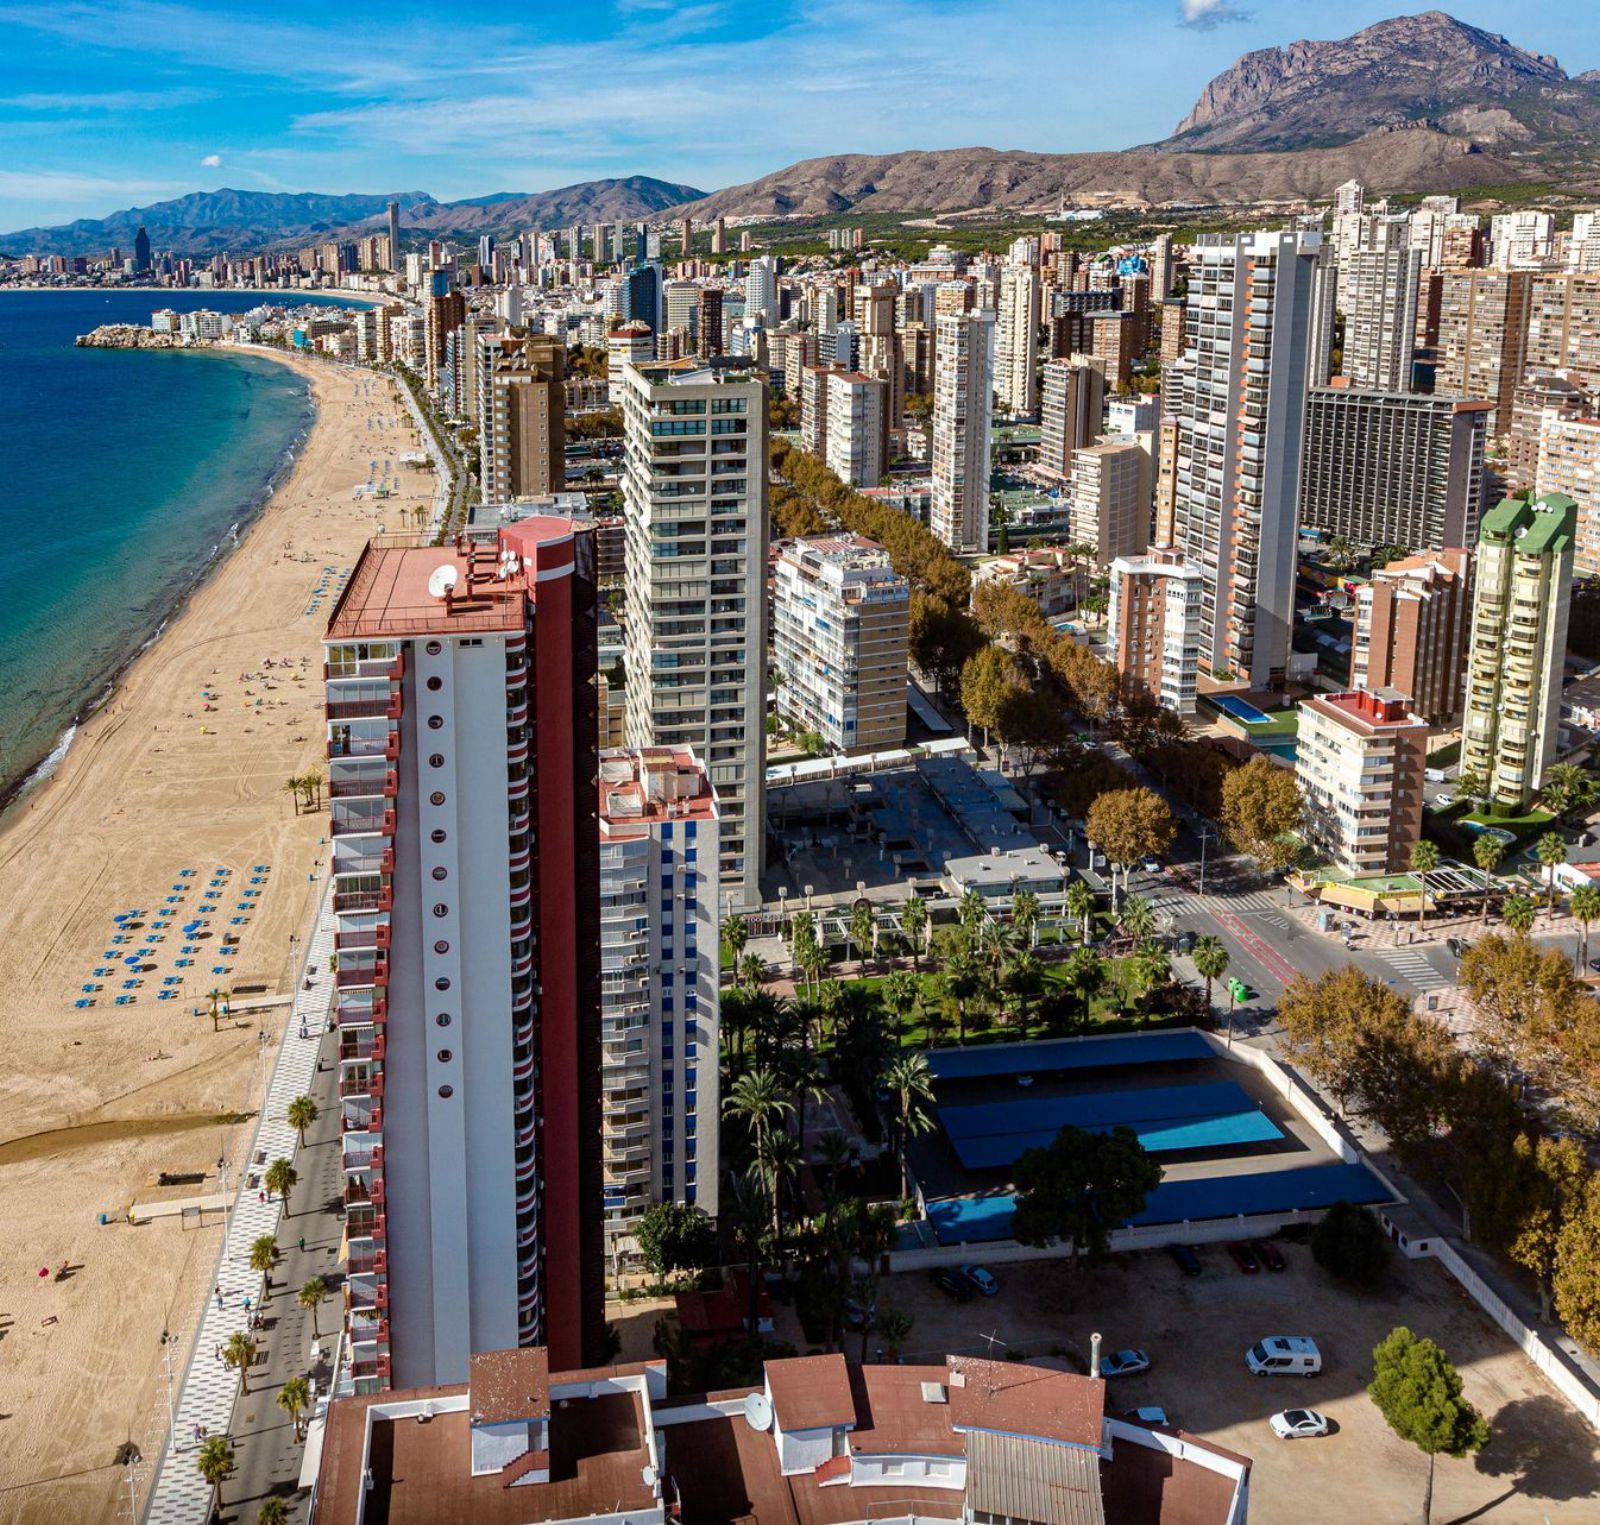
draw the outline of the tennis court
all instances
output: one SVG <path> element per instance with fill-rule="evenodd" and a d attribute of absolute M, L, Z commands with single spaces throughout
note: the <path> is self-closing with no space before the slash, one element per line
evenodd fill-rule
<path fill-rule="evenodd" d="M 1197 1149 L 1221 1149 L 1282 1140 L 1282 1131 L 1237 1083 L 1230 1082 L 1150 1087 L 1135 1090 L 1028 1098 L 1005 1102 L 945 1106 L 938 1109 L 940 1121 L 962 1166 L 972 1170 L 1009 1167 L 1028 1149 L 1048 1145 L 1066 1125 L 1092 1132 L 1105 1132 L 1119 1126 L 1131 1127 L 1149 1153 L 1164 1153 Z"/>

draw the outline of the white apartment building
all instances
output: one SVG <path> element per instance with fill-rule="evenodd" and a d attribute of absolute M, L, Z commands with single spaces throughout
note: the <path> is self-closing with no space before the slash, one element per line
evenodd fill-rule
<path fill-rule="evenodd" d="M 1008 263 L 1001 270 L 995 388 L 1001 409 L 1011 416 L 1031 416 L 1036 409 L 1038 333 L 1041 320 L 1041 291 L 1038 270 L 1032 263 Z"/>
<path fill-rule="evenodd" d="M 1510 498 L 1483 516 L 1480 528 L 1462 741 L 1462 768 L 1484 780 L 1492 803 L 1520 812 L 1531 804 L 1556 753 L 1561 688 L 1573 570 L 1577 506 L 1570 498 L 1552 493 L 1528 503 Z"/>
<path fill-rule="evenodd" d="M 1230 674 L 1265 692 L 1281 681 L 1287 669 L 1293 612 L 1302 433 L 1317 306 L 1332 294 L 1316 276 L 1322 240 L 1316 232 L 1296 231 L 1201 236 L 1190 255 L 1184 355 L 1178 391 L 1169 399 L 1178 422 L 1174 522 L 1176 544 L 1203 572 L 1200 671 L 1213 675 Z"/>
<path fill-rule="evenodd" d="M 1491 264 L 1500 269 L 1531 268 L 1539 266 L 1552 255 L 1554 240 L 1554 217 L 1551 213 L 1533 210 L 1523 210 L 1496 215 L 1491 218 L 1490 233 Z"/>
<path fill-rule="evenodd" d="M 647 1207 L 662 1201 L 698 1206 L 715 1219 L 719 1200 L 719 1029 L 718 810 L 712 785 L 689 748 L 603 750 L 599 756 L 602 1170 L 607 1261 L 614 1271 L 634 1263 L 638 1249 L 631 1236 Z"/>
<path fill-rule="evenodd" d="M 736 365 L 683 360 L 629 368 L 624 403 L 624 497 L 626 517 L 626 607 L 627 737 L 630 747 L 692 747 L 706 768 L 720 803 L 720 881 L 722 894 L 734 908 L 759 905 L 765 830 L 766 549 L 768 544 L 766 386 L 754 370 Z"/>
<path fill-rule="evenodd" d="M 833 371 L 826 373 L 825 463 L 841 480 L 854 487 L 878 486 L 887 470 L 888 407 L 888 382 L 858 372 Z"/>
<path fill-rule="evenodd" d="M 655 337 L 649 325 L 642 320 L 632 320 L 611 331 L 607 338 L 607 377 L 609 402 L 614 406 L 620 405 L 625 389 L 624 372 L 627 366 L 645 364 L 655 360 Z"/>
<path fill-rule="evenodd" d="M 1339 270 L 1345 319 L 1342 371 L 1354 387 L 1387 392 L 1410 392 L 1422 251 L 1409 245 L 1409 230 L 1404 219 L 1382 219 L 1372 245 L 1352 253 Z"/>
<path fill-rule="evenodd" d="M 769 322 L 776 320 L 778 306 L 776 263 L 772 256 L 758 256 L 750 261 L 745 279 L 745 315 L 749 320 L 763 319 Z"/>
<path fill-rule="evenodd" d="M 777 691 L 778 709 L 798 731 L 815 731 L 832 751 L 845 754 L 872 753 L 902 746 L 906 733 L 909 585 L 892 567 L 887 553 L 873 541 L 851 534 L 796 540 L 786 548 L 776 564 L 774 579 L 773 666 L 782 679 Z"/>
<path fill-rule="evenodd" d="M 1199 569 L 1170 549 L 1157 549 L 1146 556 L 1116 558 L 1110 565 L 1108 625 L 1111 660 L 1121 674 L 1139 681 L 1165 708 L 1187 716 L 1196 710 L 1199 639 L 1203 583 Z"/>
<path fill-rule="evenodd" d="M 1309 841 L 1343 872 L 1355 875 L 1385 874 L 1407 870 L 1412 848 L 1421 836 L 1428 722 L 1410 711 L 1404 698 L 1389 691 L 1357 690 L 1307 699 L 1300 705 L 1296 771 L 1306 807 L 1305 832 Z"/>
<path fill-rule="evenodd" d="M 934 404 L 932 418 L 932 484 L 931 529 L 956 553 L 982 553 L 988 547 L 990 455 L 994 361 L 994 318 L 991 312 L 944 313 L 937 320 Z"/>

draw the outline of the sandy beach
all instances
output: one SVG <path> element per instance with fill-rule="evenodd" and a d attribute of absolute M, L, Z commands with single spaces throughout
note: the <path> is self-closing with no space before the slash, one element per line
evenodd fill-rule
<path fill-rule="evenodd" d="M 0 839 L 0 1118 L 0 1522 L 113 1519 L 127 1491 L 117 1452 L 130 1439 L 145 1455 L 144 1487 L 166 1423 L 160 1334 L 176 1330 L 184 1353 L 221 1239 L 220 1214 L 198 1229 L 171 1217 L 133 1228 L 124 1219 L 130 1203 L 215 1191 L 219 1151 L 237 1160 L 244 1142 L 260 1093 L 258 1025 L 276 1035 L 286 1008 L 271 1003 L 213 1029 L 208 991 L 229 988 L 241 1005 L 286 991 L 325 852 L 326 808 L 299 814 L 284 780 L 326 766 L 321 711 L 321 635 L 343 577 L 377 524 L 402 528 L 401 509 L 432 501 L 432 475 L 397 465 L 419 442 L 389 379 L 283 355 L 312 379 L 318 415 L 294 469 L 232 553 L 129 672 L 107 706 L 84 724 L 54 777 L 23 803 Z M 374 460 L 394 462 L 399 492 L 387 501 L 353 498 Z M 160 1171 L 210 1173 L 201 1185 L 156 1187 Z"/>

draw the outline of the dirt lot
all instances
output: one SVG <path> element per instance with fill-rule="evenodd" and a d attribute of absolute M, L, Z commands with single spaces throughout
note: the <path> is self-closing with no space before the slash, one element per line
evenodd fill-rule
<path fill-rule="evenodd" d="M 1086 1354 L 1091 1331 L 1102 1332 L 1107 1349 L 1143 1346 L 1153 1359 L 1150 1372 L 1112 1381 L 1107 1404 L 1117 1409 L 1160 1404 L 1183 1430 L 1253 1458 L 1251 1518 L 1255 1525 L 1334 1523 L 1345 1525 L 1404 1525 L 1420 1517 L 1427 1462 L 1391 1434 L 1365 1394 L 1373 1345 L 1401 1322 L 1439 1342 L 1462 1372 L 1468 1397 L 1489 1417 L 1495 1436 L 1478 1457 L 1438 1462 L 1434 1521 L 1593 1521 L 1600 1517 L 1600 1442 L 1436 1263 L 1396 1263 L 1392 1285 L 1382 1295 L 1356 1296 L 1341 1290 L 1314 1266 L 1304 1245 L 1283 1245 L 1289 1268 L 1282 1274 L 1243 1275 L 1218 1245 L 1200 1250 L 1205 1274 L 1187 1280 L 1164 1253 L 1147 1253 L 1070 1275 L 1063 1260 L 995 1268 L 1002 1287 L 995 1298 L 957 1306 L 919 1273 L 884 1279 L 878 1307 L 895 1305 L 915 1318 L 907 1358 L 937 1361 L 946 1351 L 985 1354 L 990 1343 L 1034 1355 L 1062 1349 Z M 1250 1377 L 1242 1360 L 1248 1345 L 1268 1334 L 1311 1335 L 1324 1353 L 1325 1372 L 1314 1380 Z M 1334 1420 L 1335 1432 L 1325 1439 L 1278 1442 L 1266 1425 L 1270 1414 L 1294 1406 L 1313 1406 Z M 778 1333 L 805 1349 L 790 1309 L 779 1309 Z M 856 1336 L 848 1337 L 847 1355 L 857 1358 Z"/>

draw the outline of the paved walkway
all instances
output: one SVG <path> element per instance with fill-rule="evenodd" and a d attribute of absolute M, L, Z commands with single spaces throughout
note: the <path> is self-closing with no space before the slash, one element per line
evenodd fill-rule
<path fill-rule="evenodd" d="M 284 1116 L 290 1100 L 312 1090 L 334 990 L 331 964 L 334 924 L 329 893 L 325 889 L 303 967 L 317 971 L 301 980 L 240 1183 L 213 1281 L 221 1295 L 208 1297 L 176 1403 L 175 1431 L 163 1449 L 144 1518 L 151 1525 L 203 1525 L 211 1506 L 211 1490 L 196 1470 L 194 1431 L 199 1424 L 211 1435 L 228 1434 L 240 1383 L 239 1373 L 224 1366 L 216 1354 L 233 1333 L 247 1329 L 246 1298 L 254 1309 L 260 1302 L 263 1278 L 249 1267 L 250 1246 L 260 1235 L 280 1236 L 281 1203 L 265 1195 L 262 1177 L 271 1160 L 296 1156 L 297 1137 Z"/>

